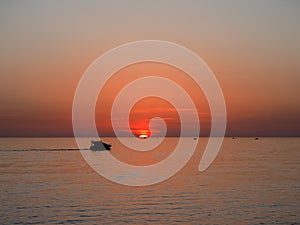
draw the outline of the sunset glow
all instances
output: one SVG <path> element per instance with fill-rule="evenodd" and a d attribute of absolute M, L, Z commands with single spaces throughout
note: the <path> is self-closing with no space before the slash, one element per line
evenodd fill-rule
<path fill-rule="evenodd" d="M 73 136 L 72 121 L 72 105 L 76 88 L 84 72 L 96 58 L 118 45 L 137 40 L 150 39 L 164 40 L 177 43 L 190 49 L 202 58 L 216 76 L 224 95 L 227 109 L 227 136 L 299 136 L 300 113 L 299 86 L 300 81 L 299 52 L 299 24 L 299 5 L 297 1 L 262 3 L 255 3 L 245 1 L 228 4 L 201 1 L 151 4 L 143 2 L 114 4 L 109 1 L 99 1 L 83 7 L 82 3 L 75 3 L 72 7 L 67 3 L 30 1 L 25 3 L 17 3 L 13 1 L 6 1 L 1 4 L 1 21 L 0 104 L 0 136 Z M 201 135 L 206 136 L 210 134 L 210 108 L 200 88 L 180 70 L 170 66 L 148 62 L 143 64 L 131 65 L 116 72 L 114 77 L 108 81 L 99 96 L 96 108 L 95 120 L 100 134 L 106 136 L 114 136 L 110 120 L 110 109 L 113 101 L 119 90 L 135 79 L 143 76 L 158 75 L 172 80 L 187 90 L 197 107 L 201 126 Z M 139 102 L 130 115 L 130 130 L 124 130 L 124 136 L 130 132 L 138 137 L 140 129 L 149 129 L 148 125 L 139 126 L 154 116 L 162 117 L 167 123 L 169 136 L 178 136 L 180 129 L 177 115 L 171 105 L 156 105 L 160 100 Z M 120 126 L 123 127 L 123 114 L 119 112 Z M 159 129 L 154 131 L 159 135 Z"/>
<path fill-rule="evenodd" d="M 53 1 L 25 0 L 1 0 L 0 6 L 0 158 L 1 224 L 173 224 L 300 224 L 300 43 L 300 0 L 164 0 L 124 0 Z"/>

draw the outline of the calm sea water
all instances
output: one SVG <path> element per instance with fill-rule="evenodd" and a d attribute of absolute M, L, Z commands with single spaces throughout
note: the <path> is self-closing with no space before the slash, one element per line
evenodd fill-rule
<path fill-rule="evenodd" d="M 73 138 L 0 138 L 0 224 L 7 224 L 182 224 L 300 224 L 300 138 L 262 138 L 256 141 L 252 138 L 225 139 L 219 155 L 209 169 L 204 172 L 197 171 L 199 161 L 207 140 L 206 138 L 200 138 L 197 150 L 186 166 L 178 173 L 170 179 L 155 185 L 143 187 L 131 187 L 119 185 L 106 180 L 91 169 L 82 157 L 79 151 L 60 151 L 60 149 L 68 149 L 77 148 Z M 119 159 L 136 165 L 152 163 L 165 157 L 174 145 L 175 139 L 170 138 L 161 151 L 146 155 L 132 155 L 130 151 L 121 151 L 121 146 L 115 138 L 106 141 L 113 143 L 112 153 Z"/>

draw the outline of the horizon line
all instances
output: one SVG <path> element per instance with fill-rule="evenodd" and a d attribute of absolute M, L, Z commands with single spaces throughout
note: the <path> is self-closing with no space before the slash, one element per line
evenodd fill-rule
<path fill-rule="evenodd" d="M 287 137 L 296 138 L 300 137 L 300 134 L 299 136 L 295 135 L 286 135 L 288 136 L 276 135 L 271 136 L 269 135 L 248 135 L 250 136 L 245 135 L 241 135 L 231 136 L 225 135 L 224 138 L 248 138 L 246 137 L 253 138 L 257 137 L 260 138 L 278 138 L 283 137 L 281 138 Z M 46 136 L 42 135 L 40 136 L 0 136 L 0 138 L 74 138 L 76 137 L 72 135 L 63 136 L 65 135 L 57 136 L 50 135 L 50 136 L 44 135 Z M 218 137 L 223 137 L 221 136 L 210 136 L 205 135 L 201 136 L 183 136 L 183 138 L 191 138 Z M 98 138 L 96 137 L 98 136 L 77 136 L 80 138 Z M 119 138 L 115 136 L 101 136 L 103 137 L 98 137 L 99 138 Z M 165 136 L 167 138 L 178 138 L 181 136 Z M 164 136 L 153 136 L 153 138 L 164 137 Z M 121 136 L 119 137 L 126 138 L 126 137 L 131 138 L 128 136 Z M 149 139 L 151 137 L 150 135 Z"/>

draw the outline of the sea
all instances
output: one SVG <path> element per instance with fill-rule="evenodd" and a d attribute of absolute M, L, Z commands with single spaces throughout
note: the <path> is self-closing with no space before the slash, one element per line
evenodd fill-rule
<path fill-rule="evenodd" d="M 98 174 L 85 160 L 78 148 L 74 138 L 0 138 L 0 224 L 291 224 L 300 224 L 300 138 L 268 138 L 264 137 L 257 140 L 253 138 L 225 138 L 218 155 L 208 169 L 201 172 L 197 169 L 208 140 L 205 136 L 195 140 L 191 137 L 191 141 L 198 141 L 196 149 L 191 158 L 181 170 L 168 179 L 156 184 L 136 187 L 119 184 L 111 181 Z M 104 138 L 104 141 L 112 144 L 111 154 L 120 160 L 139 166 L 151 164 L 164 159 L 171 153 L 178 140 L 174 138 L 168 138 L 162 148 L 153 153 L 137 153 L 123 149 L 117 138 Z"/>

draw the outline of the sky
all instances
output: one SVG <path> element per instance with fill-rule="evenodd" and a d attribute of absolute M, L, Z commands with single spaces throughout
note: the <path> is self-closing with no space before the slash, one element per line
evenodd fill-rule
<path fill-rule="evenodd" d="M 300 99 L 299 95 L 300 73 L 300 2 L 295 0 L 237 1 L 179 1 L 175 0 L 157 1 L 130 0 L 120 1 L 71 1 L 67 0 L 43 1 L 34 0 L 22 1 L 8 0 L 0 2 L 0 132 L 0 136 L 72 136 L 72 105 L 75 91 L 81 77 L 90 64 L 98 57 L 116 46 L 130 42 L 142 40 L 163 40 L 177 43 L 190 49 L 201 57 L 209 66 L 214 73 L 223 91 L 227 110 L 227 136 L 300 136 Z M 99 95 L 95 114 L 97 126 L 103 135 L 111 135 L 109 107 L 118 89 L 134 78 L 134 70 L 141 74 L 145 71 L 158 70 L 162 75 L 171 78 L 187 88 L 194 85 L 175 69 L 168 74 L 168 69 L 161 65 L 150 65 L 144 64 L 132 69 L 124 68 L 124 76 L 106 85 L 106 89 Z M 148 99 L 143 100 L 135 105 L 130 117 L 130 122 L 133 133 L 138 134 L 138 130 L 147 129 L 149 118 L 158 115 L 166 119 L 169 130 L 168 135 L 179 135 L 178 115 L 169 103 L 156 99 Z M 209 108 L 201 91 L 193 88 L 189 92 L 196 103 L 201 123 L 201 135 L 209 135 L 210 123 Z"/>

